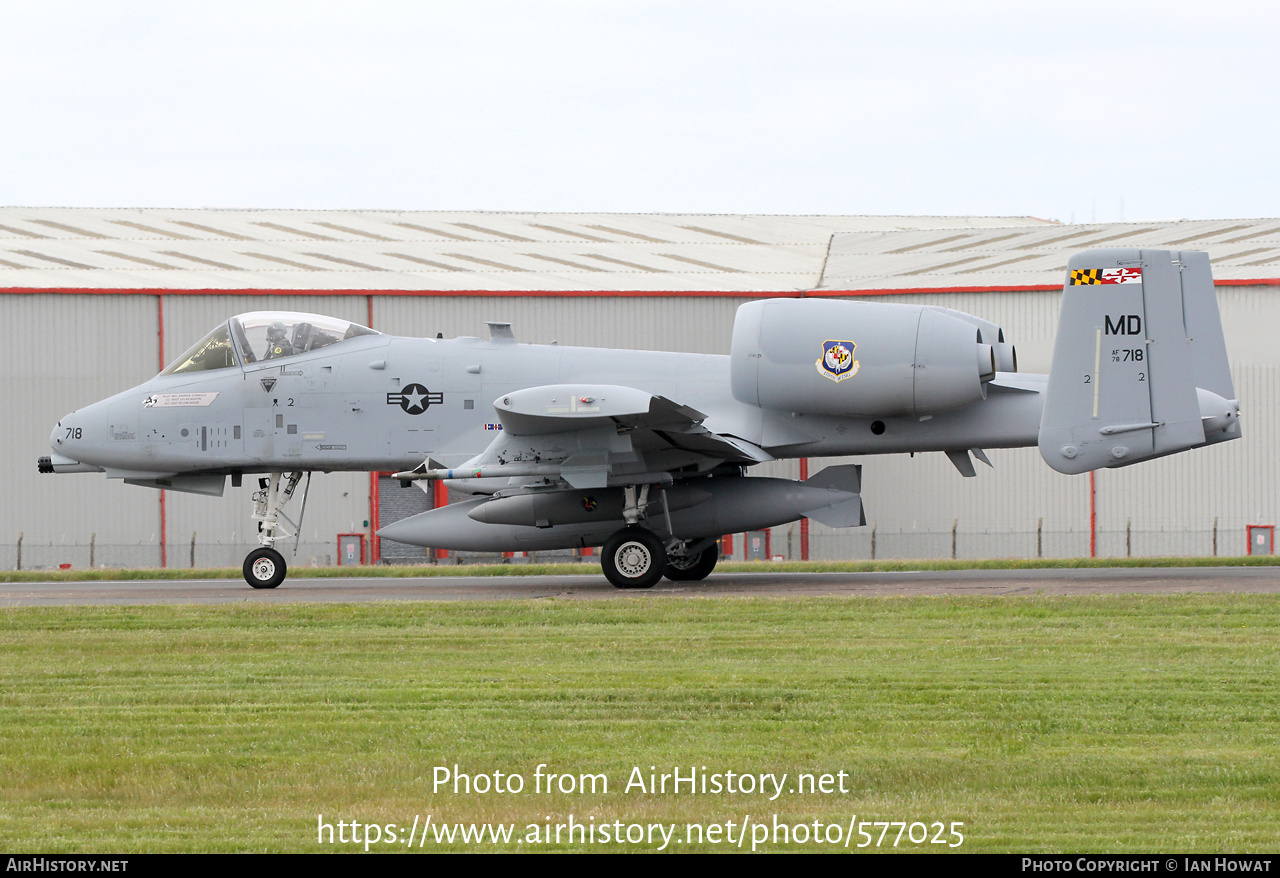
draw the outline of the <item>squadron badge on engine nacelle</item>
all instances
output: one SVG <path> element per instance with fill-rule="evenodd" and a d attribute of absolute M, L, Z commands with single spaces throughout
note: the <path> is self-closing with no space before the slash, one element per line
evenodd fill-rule
<path fill-rule="evenodd" d="M 838 382 L 854 375 L 858 372 L 860 364 L 854 357 L 856 343 L 846 340 L 827 340 L 823 342 L 822 356 L 815 362 L 819 373 L 832 380 Z"/>

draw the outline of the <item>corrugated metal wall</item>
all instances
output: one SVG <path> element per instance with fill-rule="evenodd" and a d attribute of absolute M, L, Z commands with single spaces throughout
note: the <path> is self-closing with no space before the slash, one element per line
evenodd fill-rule
<path fill-rule="evenodd" d="M 0 566 L 15 566 L 18 533 L 24 533 L 24 565 L 88 564 L 91 533 L 96 564 L 159 564 L 160 515 L 157 492 L 108 481 L 97 475 L 39 477 L 35 458 L 48 453 L 48 434 L 62 414 L 148 379 L 159 367 L 158 298 L 151 295 L 0 295 L 8 345 L 0 355 L 0 380 L 11 415 L 8 429 L 0 430 L 0 451 L 11 462 L 7 490 L 0 506 Z M 1280 296 L 1273 287 L 1219 287 L 1246 439 L 1095 476 L 1100 555 L 1209 553 L 1216 518 L 1220 554 L 1242 554 L 1245 524 L 1276 522 L 1280 357 L 1270 337 L 1280 323 Z M 512 321 L 518 340 L 622 348 L 728 353 L 734 309 L 745 299 L 719 297 L 168 295 L 163 298 L 165 358 L 171 360 L 228 315 L 250 310 L 314 311 L 416 336 L 487 335 L 486 320 Z M 1043 464 L 1034 448 L 990 451 L 994 471 L 980 465 L 978 479 L 963 479 L 941 454 L 862 458 L 868 525 L 874 524 L 877 557 L 1036 556 L 1038 524 L 1043 520 L 1042 551 L 1047 556 L 1087 554 L 1089 550 L 1089 478 L 1060 476 Z M 228 489 L 222 500 L 166 493 L 169 566 L 187 566 L 194 532 L 196 565 L 237 564 L 255 541 L 249 513 L 253 485 Z M 881 298 L 954 307 L 999 323 L 1017 346 L 1023 371 L 1047 371 L 1060 301 L 1059 293 L 931 294 Z M 336 553 L 336 534 L 368 530 L 371 481 L 367 474 L 316 474 L 306 510 L 299 560 L 304 563 Z M 834 533 L 812 524 L 811 554 L 814 557 L 866 557 L 871 554 L 872 528 Z M 774 555 L 800 552 L 798 524 L 775 530 Z M 759 474 L 797 477 L 794 460 L 758 468 Z M 811 473 L 834 461 L 812 461 Z"/>
<path fill-rule="evenodd" d="M 485 320 L 512 322 L 517 341 L 626 349 L 640 349 L 728 354 L 734 311 L 748 297 L 580 297 L 576 296 L 502 297 L 391 296 L 374 298 L 374 318 L 379 330 L 402 335 L 434 337 L 438 331 L 447 336 L 488 336 Z"/>
<path fill-rule="evenodd" d="M 108 483 L 103 477 L 55 477 L 37 474 L 36 458 L 49 454 L 49 436 L 59 418 L 78 407 L 117 393 L 158 372 L 158 315 L 154 296 L 9 295 L 0 297 L 0 316 L 7 331 L 0 356 L 0 378 L 7 416 L 5 429 L 0 429 L 0 452 L 8 467 L 3 501 L 0 505 L 0 565 L 15 567 L 19 535 L 24 534 L 25 564 L 88 563 L 88 546 L 94 533 L 99 544 L 123 542 L 143 549 L 136 555 L 137 563 L 153 565 L 160 562 L 158 493 L 123 489 L 121 482 Z M 46 554 L 38 548 L 41 544 L 83 545 L 83 552 Z"/>

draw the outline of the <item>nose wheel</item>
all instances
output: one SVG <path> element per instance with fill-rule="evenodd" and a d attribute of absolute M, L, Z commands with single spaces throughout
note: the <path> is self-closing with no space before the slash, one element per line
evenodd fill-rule
<path fill-rule="evenodd" d="M 286 578 L 287 566 L 282 554 L 272 548 L 262 547 L 248 554 L 243 565 L 243 574 L 247 583 L 255 589 L 274 589 Z"/>
<path fill-rule="evenodd" d="M 649 589 L 662 578 L 666 565 L 666 552 L 662 543 L 656 535 L 646 529 L 632 526 L 616 532 L 605 543 L 602 553 L 602 565 L 605 576 L 615 587 L 622 589 Z"/>

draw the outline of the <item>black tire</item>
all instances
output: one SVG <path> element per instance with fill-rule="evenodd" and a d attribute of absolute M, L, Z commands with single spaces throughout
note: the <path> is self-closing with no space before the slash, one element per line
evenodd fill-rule
<path fill-rule="evenodd" d="M 273 549 L 264 547 L 253 551 L 245 559 L 242 570 L 246 582 L 255 589 L 273 589 L 280 585 L 287 575 L 287 566 L 282 555 Z"/>
<path fill-rule="evenodd" d="M 667 579 L 674 581 L 698 581 L 706 578 L 713 570 L 718 562 L 719 556 L 719 546 L 714 543 L 694 557 L 668 555 L 664 574 Z"/>
<path fill-rule="evenodd" d="M 628 527 L 614 533 L 605 543 L 602 553 L 602 565 L 605 576 L 615 587 L 622 589 L 649 589 L 662 578 L 666 565 L 666 555 L 664 546 L 657 536 L 645 529 L 637 527 Z"/>

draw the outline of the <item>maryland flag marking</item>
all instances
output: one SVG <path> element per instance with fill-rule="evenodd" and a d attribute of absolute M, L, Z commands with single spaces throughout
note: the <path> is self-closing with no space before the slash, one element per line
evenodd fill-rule
<path fill-rule="evenodd" d="M 1069 285 L 1088 285 L 1142 283 L 1142 268 L 1129 268 L 1095 269 L 1077 269 L 1071 271 Z"/>

